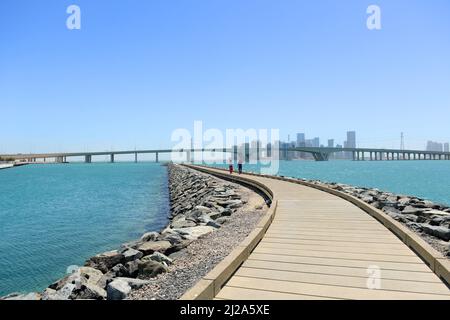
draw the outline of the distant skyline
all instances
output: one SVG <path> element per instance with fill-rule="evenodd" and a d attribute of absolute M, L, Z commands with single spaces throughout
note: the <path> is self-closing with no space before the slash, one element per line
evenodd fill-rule
<path fill-rule="evenodd" d="M 207 128 L 280 129 L 280 140 L 295 140 L 297 133 L 304 132 L 309 137 L 318 137 L 325 146 L 329 138 L 342 145 L 348 131 L 357 131 L 357 147 L 374 147 L 399 148 L 403 131 L 406 149 L 425 149 L 429 140 L 445 144 L 450 141 L 448 121 L 450 117 L 450 4 L 448 0 L 349 1 L 246 0 L 210 1 L 162 0 L 144 1 L 74 0 L 49 1 L 2 0 L 0 7 L 0 153 L 60 152 L 94 150 L 171 148 L 170 134 L 177 128 L 192 129 L 194 121 L 201 120 Z M 375 4 L 381 8 L 382 30 L 367 30 L 367 6 Z M 67 7 L 73 3 L 81 8 L 81 30 L 67 30 Z"/>

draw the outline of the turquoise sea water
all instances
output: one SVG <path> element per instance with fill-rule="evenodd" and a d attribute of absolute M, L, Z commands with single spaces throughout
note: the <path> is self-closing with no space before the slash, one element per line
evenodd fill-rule
<path fill-rule="evenodd" d="M 329 161 L 325 162 L 305 161 L 280 161 L 278 175 L 309 179 L 316 179 L 328 182 L 338 182 L 358 186 L 378 188 L 383 191 L 388 191 L 401 194 L 412 195 L 420 197 L 444 204 L 450 205 L 450 161 Z M 244 164 L 244 170 L 260 172 L 261 165 Z M 227 167 L 227 165 L 221 164 L 216 165 L 222 167 Z"/>
<path fill-rule="evenodd" d="M 103 163 L 87 164 L 47 165 L 31 165 L 0 171 L 0 296 L 14 291 L 23 292 L 41 290 L 60 277 L 64 276 L 69 265 L 82 265 L 86 258 L 104 251 L 115 249 L 124 242 L 135 239 L 148 230 L 158 230 L 166 225 L 168 209 L 167 174 L 166 168 L 158 164 L 150 163 Z"/>

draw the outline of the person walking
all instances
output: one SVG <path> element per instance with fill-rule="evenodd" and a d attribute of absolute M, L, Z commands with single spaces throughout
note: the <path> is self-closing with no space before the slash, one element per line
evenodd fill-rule
<path fill-rule="evenodd" d="M 233 174 L 234 167 L 233 166 L 233 162 L 231 158 L 229 160 L 229 173 L 232 174 Z"/>
<path fill-rule="evenodd" d="M 238 170 L 239 174 L 242 174 L 243 168 L 243 162 L 242 157 L 240 157 L 238 163 Z"/>

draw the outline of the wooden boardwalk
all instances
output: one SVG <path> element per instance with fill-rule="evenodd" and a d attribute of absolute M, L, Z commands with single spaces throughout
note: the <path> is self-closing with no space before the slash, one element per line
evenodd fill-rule
<path fill-rule="evenodd" d="M 215 299 L 450 299 L 450 290 L 414 252 L 379 222 L 362 210 L 346 200 L 319 190 L 284 181 L 248 175 L 242 176 L 261 182 L 270 188 L 278 202 L 275 217 L 265 236 L 248 258 L 219 292 Z M 378 272 L 380 281 L 370 280 Z"/>

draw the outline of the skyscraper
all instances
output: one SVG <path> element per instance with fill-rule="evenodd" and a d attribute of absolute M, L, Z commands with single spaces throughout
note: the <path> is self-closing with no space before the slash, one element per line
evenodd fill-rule
<path fill-rule="evenodd" d="M 297 137 L 296 146 L 299 147 L 304 147 L 305 145 L 305 134 L 303 133 L 297 133 Z"/>
<path fill-rule="evenodd" d="M 315 137 L 312 142 L 314 148 L 315 147 L 319 147 L 320 145 L 320 141 L 319 137 Z"/>
<path fill-rule="evenodd" d="M 348 131 L 347 134 L 347 147 L 350 148 L 356 148 L 356 132 L 354 131 Z"/>
<path fill-rule="evenodd" d="M 442 152 L 443 150 L 443 144 L 441 143 L 436 142 L 432 141 L 428 141 L 427 144 L 426 151 L 435 151 Z"/>
<path fill-rule="evenodd" d="M 348 131 L 347 134 L 347 139 L 348 140 L 344 141 L 344 148 L 356 148 L 356 132 L 354 131 Z M 345 152 L 345 158 L 349 159 L 352 158 L 352 152 Z"/>
<path fill-rule="evenodd" d="M 328 145 L 327 145 L 329 148 L 333 148 L 334 146 L 334 139 L 329 139 L 328 141 Z"/>

